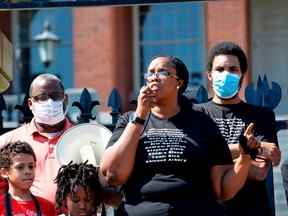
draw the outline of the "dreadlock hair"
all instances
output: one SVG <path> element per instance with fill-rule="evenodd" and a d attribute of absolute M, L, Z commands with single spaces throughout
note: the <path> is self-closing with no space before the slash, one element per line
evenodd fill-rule
<path fill-rule="evenodd" d="M 17 154 L 21 154 L 22 153 L 32 155 L 34 159 L 34 161 L 36 161 L 36 157 L 34 152 L 32 148 L 27 142 L 21 141 L 17 141 L 15 142 L 11 142 L 7 144 L 0 149 L 0 168 L 10 168 L 10 167 L 13 163 L 13 156 L 14 158 Z"/>
<path fill-rule="evenodd" d="M 98 169 L 92 165 L 87 163 L 88 161 L 80 163 L 75 163 L 74 164 L 72 160 L 68 165 L 62 165 L 59 170 L 57 175 L 54 181 L 57 185 L 56 198 L 56 209 L 61 210 L 65 209 L 65 201 L 68 194 L 71 193 L 72 197 L 75 196 L 75 186 L 82 186 L 87 193 L 88 188 L 95 193 L 94 199 L 95 201 L 95 205 L 97 208 L 100 204 L 101 198 L 101 187 L 98 176 Z"/>

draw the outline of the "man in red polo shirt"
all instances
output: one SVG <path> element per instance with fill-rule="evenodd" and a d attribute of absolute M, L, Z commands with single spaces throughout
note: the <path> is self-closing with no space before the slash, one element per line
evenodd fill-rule
<path fill-rule="evenodd" d="M 56 143 L 65 130 L 73 126 L 65 116 L 65 112 L 67 104 L 67 96 L 64 92 L 64 88 L 60 79 L 54 75 L 50 74 L 41 74 L 33 80 L 30 86 L 30 97 L 28 101 L 28 104 L 34 116 L 30 123 L 28 123 L 14 130 L 0 136 L 0 148 L 7 143 L 20 140 L 29 143 L 32 147 L 36 155 L 37 160 L 36 169 L 36 174 L 34 182 L 31 188 L 32 193 L 36 195 L 47 199 L 54 203 L 55 199 L 56 185 L 53 181 L 57 174 L 60 165 L 56 159 L 55 151 Z M 5 190 L 5 181 L 0 178 L 0 192 Z"/>

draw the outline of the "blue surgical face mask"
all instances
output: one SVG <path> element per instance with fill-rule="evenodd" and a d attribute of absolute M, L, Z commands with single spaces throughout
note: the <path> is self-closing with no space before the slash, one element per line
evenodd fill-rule
<path fill-rule="evenodd" d="M 240 81 L 241 77 L 238 75 L 232 72 L 222 71 L 224 72 L 213 71 L 211 75 L 212 75 L 212 84 L 215 94 L 219 97 L 225 99 L 229 99 L 234 97 L 238 92 L 240 88 Z"/>

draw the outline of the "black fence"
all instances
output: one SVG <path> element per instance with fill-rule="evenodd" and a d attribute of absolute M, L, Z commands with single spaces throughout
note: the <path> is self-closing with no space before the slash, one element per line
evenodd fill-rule
<path fill-rule="evenodd" d="M 0 95 L 0 135 L 6 132 L 14 129 L 20 125 L 24 123 L 30 122 L 33 117 L 33 115 L 28 105 L 28 100 L 29 96 L 27 95 L 23 97 L 23 101 L 19 104 L 18 104 L 11 108 L 8 104 L 3 95 Z M 97 120 L 97 114 L 93 113 L 93 109 L 100 104 L 99 100 L 93 100 L 91 94 L 88 89 L 84 88 L 81 93 L 79 101 L 72 101 L 71 106 L 66 109 L 75 107 L 78 109 L 77 116 L 72 118 L 68 111 L 67 117 L 75 124 L 88 123 L 91 121 Z M 107 124 L 102 124 L 111 130 L 113 130 L 118 119 L 122 112 L 121 96 L 117 90 L 113 89 L 108 99 L 107 106 L 111 108 L 110 116 L 112 120 Z M 18 117 L 15 119 L 19 122 L 16 122 L 16 126 L 4 127 L 4 122 L 11 121 L 12 117 L 11 116 L 15 111 L 18 112 Z M 131 97 L 130 103 L 131 105 L 136 104 L 136 100 Z M 5 117 L 3 116 L 5 111 Z"/>
<path fill-rule="evenodd" d="M 265 75 L 262 79 L 259 75 L 256 85 L 252 84 L 245 89 L 245 96 L 247 103 L 270 108 L 273 110 L 281 102 L 282 93 L 280 85 L 274 82 L 269 83 Z M 71 103 L 71 107 L 76 107 L 79 111 L 76 118 L 72 120 L 75 124 L 88 123 L 97 119 L 97 115 L 93 114 L 92 110 L 97 106 L 100 105 L 99 100 L 93 100 L 91 94 L 85 87 L 82 91 L 78 100 Z M 121 96 L 117 90 L 113 89 L 108 99 L 107 106 L 111 108 L 110 117 L 111 117 L 109 123 L 103 124 L 100 120 L 99 122 L 111 130 L 113 130 L 118 119 L 122 112 Z M 200 83 L 189 86 L 184 94 L 188 99 L 198 103 L 209 101 L 207 91 Z M 18 111 L 20 116 L 18 124 L 22 124 L 26 122 L 30 122 L 33 116 L 28 106 L 28 96 L 26 95 L 23 99 L 22 103 L 15 106 L 12 108 Z M 3 95 L 0 95 L 0 134 L 4 133 L 15 128 L 16 127 L 3 127 L 3 112 L 7 110 L 7 105 Z M 269 175 L 266 179 L 267 190 L 270 195 L 269 197 L 271 206 L 274 210 L 275 203 L 274 202 L 274 192 L 273 173 L 271 168 Z M 280 121 L 276 121 L 276 127 L 278 131 L 288 128 L 288 120 L 285 119 Z M 137 94 L 134 94 L 129 103 L 134 107 L 137 103 Z"/>
<path fill-rule="evenodd" d="M 247 103 L 270 108 L 273 110 L 281 102 L 282 93 L 280 85 L 274 82 L 269 83 L 267 78 L 264 74 L 263 80 L 259 75 L 256 85 L 252 84 L 245 89 L 245 96 Z M 71 121 L 76 124 L 85 123 L 96 120 L 97 121 L 97 115 L 93 114 L 92 110 L 100 104 L 99 99 L 93 99 L 91 92 L 85 88 L 81 90 L 80 96 L 77 100 L 70 103 L 71 105 L 70 109 L 74 107 L 78 109 L 77 116 L 76 118 L 70 118 Z M 28 122 L 30 122 L 33 117 L 32 113 L 28 106 L 28 95 L 24 96 L 22 102 L 12 107 L 7 106 L 7 102 L 5 100 L 3 95 L 0 95 L 0 134 L 4 133 L 15 128 L 16 127 L 4 127 L 3 124 L 4 120 L 8 121 L 12 118 L 5 119 L 3 115 L 4 111 L 9 116 L 13 112 L 17 111 L 19 118 L 16 118 L 17 121 L 16 126 Z M 108 123 L 98 122 L 111 130 L 114 128 L 117 121 L 123 110 L 122 107 L 122 99 L 117 89 L 113 89 L 110 94 L 106 106 L 110 108 L 111 112 L 109 113 L 112 120 Z M 198 83 L 189 85 L 184 94 L 188 99 L 194 102 L 199 103 L 205 102 L 209 100 L 207 91 L 204 86 Z M 288 128 L 288 120 L 280 120 L 276 122 L 278 131 Z M 137 103 L 137 92 L 130 98 L 129 103 L 130 107 L 135 108 Z"/>

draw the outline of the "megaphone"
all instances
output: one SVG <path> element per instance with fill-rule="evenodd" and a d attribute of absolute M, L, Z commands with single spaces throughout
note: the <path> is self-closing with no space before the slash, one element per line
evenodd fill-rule
<path fill-rule="evenodd" d="M 101 158 L 106 147 L 112 134 L 110 130 L 102 125 L 98 123 L 85 123 L 76 125 L 65 131 L 59 139 L 56 145 L 56 157 L 60 165 L 67 165 L 71 161 L 78 163 L 87 161 L 91 164 L 97 167 L 100 163 Z M 114 209 L 105 205 L 106 213 L 107 216 L 114 216 Z"/>
<path fill-rule="evenodd" d="M 99 166 L 101 158 L 110 138 L 112 134 L 110 130 L 104 126 L 98 123 L 85 123 L 74 126 L 65 131 L 59 139 L 56 145 L 56 157 L 60 165 L 65 165 L 72 161 L 76 163 L 84 162 L 88 160 L 88 164 L 89 163 L 95 166 Z"/>

